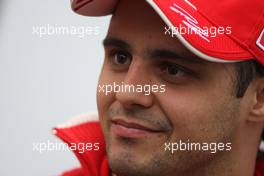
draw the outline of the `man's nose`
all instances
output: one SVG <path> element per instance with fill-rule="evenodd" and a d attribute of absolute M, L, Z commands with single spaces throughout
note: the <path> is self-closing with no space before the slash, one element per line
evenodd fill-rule
<path fill-rule="evenodd" d="M 143 108 L 147 108 L 152 106 L 153 102 L 153 95 L 151 91 L 152 83 L 151 75 L 150 71 L 145 64 L 139 61 L 134 60 L 130 65 L 128 70 L 125 76 L 124 77 L 123 82 L 124 87 L 128 87 L 122 91 L 117 92 L 115 96 L 116 96 L 116 100 L 120 102 L 123 106 L 127 108 L 131 108 L 135 106 L 140 106 Z M 129 91 L 128 86 L 129 86 L 133 86 L 133 88 L 131 92 L 131 87 Z M 149 86 L 148 88 L 148 92 L 146 92 L 146 87 Z"/>

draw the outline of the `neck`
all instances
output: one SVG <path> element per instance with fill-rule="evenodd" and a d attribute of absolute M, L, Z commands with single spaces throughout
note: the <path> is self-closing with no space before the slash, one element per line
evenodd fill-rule
<path fill-rule="evenodd" d="M 204 165 L 198 169 L 198 167 L 196 170 L 192 170 L 189 174 L 185 174 L 183 175 L 198 176 L 213 176 L 211 175 L 220 176 L 232 176 L 236 175 L 243 176 L 253 176 L 255 171 L 257 149 L 250 147 L 252 148 L 246 147 L 242 148 L 242 146 L 238 146 L 238 147 L 233 146 L 231 151 L 223 153 L 218 153 L 213 160 L 207 163 L 204 163 Z"/>
<path fill-rule="evenodd" d="M 242 176 L 252 176 L 254 175 L 255 163 L 255 157 L 249 157 L 244 153 L 240 153 L 240 155 L 225 154 L 219 153 L 220 157 L 209 163 L 207 163 L 207 165 L 200 169 L 196 172 L 195 176 L 202 176 L 200 175 L 207 176 L 213 176 L 211 175 L 220 176 L 233 176 L 237 175 Z M 195 175 L 193 174 L 189 174 L 193 176 Z"/>

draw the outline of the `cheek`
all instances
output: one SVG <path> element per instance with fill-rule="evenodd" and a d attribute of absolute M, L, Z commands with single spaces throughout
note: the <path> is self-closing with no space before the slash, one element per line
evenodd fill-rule
<path fill-rule="evenodd" d="M 200 92 L 192 90 L 177 91 L 173 90 L 167 89 L 165 93 L 159 96 L 160 105 L 168 119 L 171 123 L 173 127 L 173 131 L 171 136 L 171 140 L 175 141 L 176 140 L 187 140 L 189 139 L 195 141 L 209 141 L 222 140 L 219 138 L 225 138 L 225 135 L 229 134 L 233 124 L 232 118 L 234 118 L 234 113 L 228 109 L 233 106 L 224 98 L 219 98 L 215 102 L 216 98 L 214 95 L 204 91 Z"/>
<path fill-rule="evenodd" d="M 109 74 L 107 74 L 107 73 L 104 68 L 103 68 L 99 78 L 97 89 L 97 95 L 96 93 L 97 102 L 97 106 L 99 117 L 101 124 L 106 118 L 104 117 L 107 117 L 107 110 L 113 101 L 114 99 L 114 94 L 112 93 L 107 93 L 107 96 L 106 93 L 106 86 L 112 84 L 112 82 L 110 79 Z"/>
<path fill-rule="evenodd" d="M 97 106 L 99 117 L 100 122 L 104 130 L 105 130 L 109 127 L 108 117 L 107 113 L 109 108 L 113 103 L 115 100 L 115 94 L 114 92 L 110 90 L 114 82 L 118 84 L 119 83 L 121 79 L 117 76 L 114 74 L 104 65 L 104 66 L 102 69 L 99 79 L 97 89 L 97 96 L 96 94 L 97 102 Z"/>

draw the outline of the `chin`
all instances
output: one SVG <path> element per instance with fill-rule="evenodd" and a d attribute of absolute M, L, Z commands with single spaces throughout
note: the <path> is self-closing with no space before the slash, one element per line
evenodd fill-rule
<path fill-rule="evenodd" d="M 133 141 L 126 141 L 130 143 L 130 145 L 128 145 L 120 144 L 120 141 L 113 143 L 110 144 L 107 153 L 110 169 L 119 176 L 160 176 L 164 174 L 160 172 L 165 170 L 163 166 L 165 166 L 159 161 L 161 160 L 157 160 L 154 158 L 159 158 L 157 154 L 158 153 L 152 152 L 156 150 L 148 150 L 144 149 L 144 150 L 138 146 L 133 146 Z"/>

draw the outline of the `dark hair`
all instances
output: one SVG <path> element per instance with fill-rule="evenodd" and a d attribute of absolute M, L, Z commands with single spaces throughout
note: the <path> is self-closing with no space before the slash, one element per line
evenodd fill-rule
<path fill-rule="evenodd" d="M 236 63 L 236 97 L 239 98 L 243 97 L 248 87 L 253 80 L 259 77 L 264 77 L 264 68 L 260 63 L 255 60 L 250 60 L 248 61 L 240 62 Z M 264 130 L 262 133 L 262 140 L 264 140 Z"/>
<path fill-rule="evenodd" d="M 255 60 L 250 60 L 248 61 L 240 62 L 236 63 L 236 97 L 239 98 L 243 97 L 248 87 L 251 82 L 252 81 L 258 77 L 260 77 L 264 76 L 264 68 L 260 63 Z"/>

